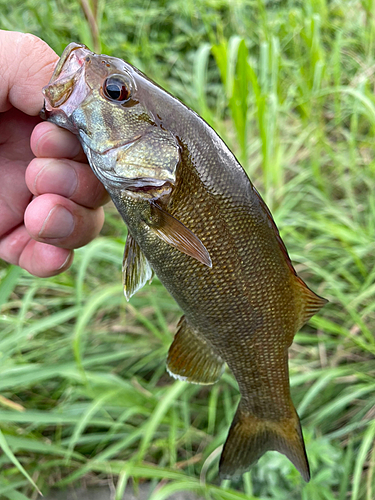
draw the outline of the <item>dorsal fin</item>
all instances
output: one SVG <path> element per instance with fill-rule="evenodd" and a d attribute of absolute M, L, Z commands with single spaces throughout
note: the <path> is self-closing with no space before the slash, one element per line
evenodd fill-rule
<path fill-rule="evenodd" d="M 277 226 L 269 209 L 259 193 L 253 185 L 252 187 L 254 192 L 269 221 L 270 225 L 274 231 L 278 244 L 285 258 L 285 260 L 290 269 L 295 276 L 295 283 L 302 297 L 303 306 L 301 313 L 300 322 L 298 329 L 302 327 L 306 322 L 324 306 L 329 301 L 314 293 L 297 274 L 296 270 L 294 268 L 285 245 L 279 233 Z"/>
<path fill-rule="evenodd" d="M 303 305 L 301 313 L 300 323 L 299 328 L 300 328 L 329 301 L 314 293 L 304 282 L 300 277 L 296 276 L 296 284 L 302 297 Z"/>
<path fill-rule="evenodd" d="M 257 197 L 260 204 L 268 218 L 270 225 L 273 230 L 280 248 L 291 271 L 297 276 L 297 274 L 294 268 L 292 263 L 285 245 L 279 233 L 278 229 L 271 213 L 268 207 L 255 187 L 252 184 L 252 189 Z"/>

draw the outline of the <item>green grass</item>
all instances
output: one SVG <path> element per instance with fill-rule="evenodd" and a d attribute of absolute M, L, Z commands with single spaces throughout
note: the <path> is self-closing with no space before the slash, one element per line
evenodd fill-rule
<path fill-rule="evenodd" d="M 220 0 L 142 2 L 99 1 L 96 16 L 100 37 L 96 39 L 77 2 L 0 1 L 0 27 L 31 32 L 43 37 L 59 54 L 69 41 L 100 44 L 102 52 L 126 58 L 200 113 L 220 133 L 242 163 L 271 208 L 297 270 L 313 289 L 331 302 L 298 333 L 289 354 L 293 398 L 301 416 L 313 480 L 306 486 L 285 456 L 269 451 L 241 480 L 219 484 L 217 477 L 218 458 L 239 397 L 235 381 L 228 371 L 214 387 L 202 387 L 173 381 L 165 372 L 165 357 L 181 313 L 156 278 L 126 303 L 121 290 L 121 262 L 126 230 L 113 208 L 108 210 L 103 236 L 77 252 L 73 269 L 57 277 L 41 280 L 3 263 L 0 268 L 0 433 L 3 453 L 0 457 L 0 498 L 19 500 L 38 496 L 32 480 L 44 494 L 52 485 L 58 487 L 115 480 L 118 498 L 130 479 L 136 488 L 138 482 L 150 481 L 150 500 L 167 499 L 174 491 L 194 491 L 202 498 L 216 500 L 266 499 L 271 500 L 373 500 L 375 494 L 375 200 L 373 193 L 375 182 L 374 134 L 375 130 L 375 2 L 371 0 L 240 1 L 231 3 Z"/>

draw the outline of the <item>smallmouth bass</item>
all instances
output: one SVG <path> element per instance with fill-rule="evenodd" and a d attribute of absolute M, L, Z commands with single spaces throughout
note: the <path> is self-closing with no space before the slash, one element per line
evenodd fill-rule
<path fill-rule="evenodd" d="M 296 273 L 269 210 L 232 153 L 214 131 L 200 117 L 129 64 L 117 58 L 92 53 L 84 46 L 72 43 L 64 50 L 48 86 L 43 89 L 46 102 L 41 116 L 78 135 L 92 169 L 106 188 L 128 228 L 123 264 L 124 290 L 127 299 L 156 274 L 184 312 L 167 358 L 167 369 L 172 376 L 194 383 L 211 384 L 219 380 L 226 362 L 238 382 L 241 398 L 221 456 L 219 467 L 221 478 L 230 478 L 243 473 L 268 450 L 276 450 L 286 455 L 299 471 L 305 481 L 309 481 L 310 473 L 299 419 L 290 396 L 288 368 L 288 350 L 296 332 L 327 302 L 309 289 Z"/>

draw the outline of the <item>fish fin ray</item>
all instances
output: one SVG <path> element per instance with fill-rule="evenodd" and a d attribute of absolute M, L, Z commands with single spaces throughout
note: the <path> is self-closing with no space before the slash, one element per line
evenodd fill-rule
<path fill-rule="evenodd" d="M 146 282 L 152 280 L 154 273 L 135 239 L 134 239 L 129 232 L 128 234 L 124 251 L 122 271 L 123 271 L 123 280 L 124 294 L 127 300 L 146 284 Z"/>
<path fill-rule="evenodd" d="M 329 301 L 321 297 L 313 292 L 304 282 L 300 277 L 296 277 L 296 283 L 298 287 L 303 298 L 303 308 L 301 316 L 301 324 L 299 328 L 301 327 Z"/>
<path fill-rule="evenodd" d="M 257 189 L 252 185 L 252 189 L 258 200 L 267 217 L 268 222 L 274 233 L 278 244 L 288 266 L 293 274 L 297 276 L 296 272 L 293 265 L 286 247 L 281 237 L 278 229 L 269 208 L 264 201 Z"/>
<path fill-rule="evenodd" d="M 205 246 L 197 236 L 183 224 L 172 216 L 153 203 L 151 205 L 152 222 L 146 222 L 154 233 L 165 242 L 182 252 L 194 258 L 203 264 L 211 268 L 212 264 L 209 254 Z"/>
<path fill-rule="evenodd" d="M 223 372 L 224 368 L 224 362 L 221 357 L 214 352 L 209 342 L 193 330 L 187 322 L 184 316 L 180 320 L 178 327 L 179 327 L 169 351 L 167 361 L 167 370 L 172 376 L 192 383 L 203 384 L 213 384 L 219 379 Z"/>
<path fill-rule="evenodd" d="M 310 479 L 310 470 L 304 444 L 302 432 L 298 416 L 296 412 L 293 417 L 279 421 L 264 420 L 241 410 L 241 403 L 240 403 L 228 434 L 220 460 L 219 469 L 221 479 L 229 479 L 240 475 L 247 471 L 266 451 L 274 450 L 286 455 L 300 473 L 302 477 L 308 483 Z"/>
<path fill-rule="evenodd" d="M 252 188 L 257 198 L 267 217 L 269 224 L 272 228 L 281 251 L 289 268 L 295 276 L 297 285 L 302 293 L 304 302 L 304 308 L 302 314 L 301 323 L 298 329 L 301 327 L 329 301 L 319 296 L 309 289 L 302 279 L 298 277 L 292 263 L 285 245 L 281 237 L 278 229 L 271 213 L 269 209 L 259 193 L 253 185 Z"/>

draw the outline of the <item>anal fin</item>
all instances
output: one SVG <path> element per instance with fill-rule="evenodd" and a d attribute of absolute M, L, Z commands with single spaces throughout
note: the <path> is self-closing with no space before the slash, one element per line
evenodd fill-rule
<path fill-rule="evenodd" d="M 152 280 L 154 273 L 135 239 L 128 233 L 124 252 L 122 272 L 123 270 L 123 281 L 124 293 L 127 300 L 129 300 L 132 295 L 146 284 L 146 282 Z"/>
<path fill-rule="evenodd" d="M 215 353 L 210 343 L 192 329 L 183 315 L 179 323 L 179 327 L 169 351 L 167 361 L 167 370 L 173 377 L 193 383 L 200 384 L 213 384 L 219 379 L 223 372 L 224 368 L 224 362 L 219 355 Z"/>

